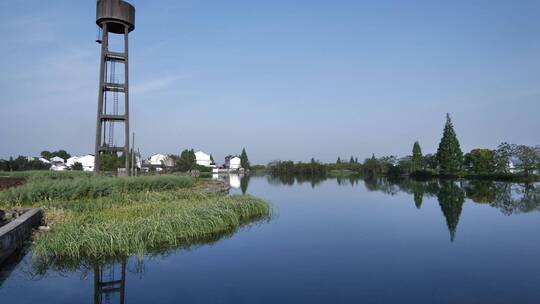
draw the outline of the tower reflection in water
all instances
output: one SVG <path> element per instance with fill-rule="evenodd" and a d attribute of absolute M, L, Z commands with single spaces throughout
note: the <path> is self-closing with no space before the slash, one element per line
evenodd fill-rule
<path fill-rule="evenodd" d="M 94 266 L 94 304 L 108 304 L 112 303 L 125 304 L 126 270 L 126 261 L 125 259 L 118 262 L 114 262 L 101 265 Z"/>

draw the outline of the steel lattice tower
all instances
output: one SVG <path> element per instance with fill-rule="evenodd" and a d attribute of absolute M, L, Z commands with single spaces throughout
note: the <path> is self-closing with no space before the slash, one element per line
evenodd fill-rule
<path fill-rule="evenodd" d="M 96 23 L 100 27 L 101 34 L 97 41 L 101 44 L 101 54 L 96 132 L 95 155 L 95 172 L 101 172 L 101 159 L 104 152 L 116 153 L 123 152 L 125 156 L 125 166 L 126 172 L 129 176 L 129 64 L 128 39 L 129 33 L 135 29 L 135 8 L 124 0 L 97 0 Z M 109 33 L 123 35 L 124 48 L 122 52 L 112 52 L 109 47 Z M 124 124 L 124 146 L 116 146 L 114 140 L 114 128 L 115 124 Z M 117 78 L 116 72 L 120 70 L 116 69 L 117 63 L 124 66 L 124 80 Z M 118 113 L 119 94 L 124 96 L 124 113 Z"/>

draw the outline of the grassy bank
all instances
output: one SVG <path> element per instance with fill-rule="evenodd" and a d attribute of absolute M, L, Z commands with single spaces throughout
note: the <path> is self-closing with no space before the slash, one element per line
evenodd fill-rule
<path fill-rule="evenodd" d="M 94 174 L 92 172 L 76 171 L 61 171 L 39 170 L 34 171 L 17 171 L 9 172 L 1 171 L 0 174 L 1 177 L 20 177 L 25 178 L 30 181 L 31 180 L 59 179 L 71 179 L 89 177 L 94 177 Z"/>
<path fill-rule="evenodd" d="M 53 179 L 40 178 L 32 179 L 23 186 L 0 192 L 0 208 L 21 207 L 38 207 L 44 210 L 50 231 L 35 237 L 33 249 L 36 256 L 45 260 L 68 259 L 100 259 L 117 256 L 141 255 L 151 251 L 189 245 L 222 234 L 229 233 L 252 220 L 270 216 L 270 206 L 262 200 L 249 196 L 233 196 L 204 192 L 203 181 L 197 181 L 187 176 L 167 176 L 120 178 L 104 177 L 83 177 Z"/>
<path fill-rule="evenodd" d="M 159 191 L 193 187 L 194 181 L 192 178 L 185 176 L 147 176 L 145 177 L 127 177 L 123 178 L 105 177 L 88 177 L 68 179 L 33 179 L 21 187 L 11 188 L 0 193 L 0 201 L 16 204 L 30 203 L 45 200 L 77 200 L 87 198 L 96 198 L 110 195 L 116 193 L 126 193 L 144 191 Z"/>

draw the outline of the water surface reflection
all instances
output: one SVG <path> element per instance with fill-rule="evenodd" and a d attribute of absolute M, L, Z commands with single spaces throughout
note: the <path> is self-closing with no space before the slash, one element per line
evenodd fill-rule
<path fill-rule="evenodd" d="M 30 251 L 0 278 L 0 300 L 7 303 L 178 303 L 410 303 L 539 303 L 540 266 L 536 261 L 540 253 L 540 245 L 537 241 L 540 229 L 539 184 L 520 184 L 478 181 L 429 180 L 425 181 L 351 178 L 301 178 L 239 175 L 222 177 L 232 186 L 231 193 L 247 193 L 269 200 L 278 214 L 271 221 L 249 226 L 193 247 L 176 248 L 143 256 L 97 263 L 42 265 L 35 263 Z"/>
<path fill-rule="evenodd" d="M 362 183 L 368 191 L 375 191 L 390 195 L 396 195 L 401 192 L 411 194 L 415 208 L 421 209 L 424 199 L 428 197 L 436 198 L 446 221 L 450 236 L 450 240 L 454 242 L 463 206 L 466 199 L 470 199 L 473 203 L 484 204 L 499 209 L 504 215 L 510 215 L 540 211 L 540 183 L 516 183 L 480 180 L 456 180 L 434 179 L 421 181 L 407 178 L 393 179 L 382 177 L 361 178 L 357 176 L 329 178 L 320 177 L 276 176 L 267 175 L 268 184 L 290 186 L 308 183 L 314 188 L 320 185 L 323 181 L 334 180 L 340 186 L 350 186 L 355 187 Z"/>

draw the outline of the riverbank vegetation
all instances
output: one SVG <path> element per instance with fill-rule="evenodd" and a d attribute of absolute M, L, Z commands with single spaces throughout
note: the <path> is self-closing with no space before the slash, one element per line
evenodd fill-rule
<path fill-rule="evenodd" d="M 336 163 L 322 163 L 313 159 L 309 163 L 288 161 L 275 161 L 268 164 L 266 171 L 275 176 L 330 177 L 365 176 L 388 176 L 392 177 L 405 176 L 421 179 L 434 178 L 450 178 L 485 179 L 507 181 L 531 181 L 540 180 L 540 146 L 531 146 L 502 143 L 495 150 L 483 148 L 474 149 L 467 153 L 462 152 L 450 115 L 447 115 L 442 137 L 436 153 L 423 155 L 420 143 L 417 141 L 413 143 L 412 154 L 400 158 L 396 156 L 386 156 L 378 157 L 374 154 L 360 163 L 357 157 L 351 156 L 349 160 L 345 161 L 338 157 Z"/>
<path fill-rule="evenodd" d="M 36 207 L 44 209 L 47 225 L 51 228 L 47 233 L 36 235 L 33 246 L 33 251 L 36 257 L 47 260 L 66 259 L 100 259 L 123 256 L 138 255 L 178 246 L 186 246 L 221 234 L 228 233 L 253 220 L 265 218 L 270 215 L 270 208 L 267 203 L 255 197 L 239 195 L 229 196 L 222 193 L 211 193 L 205 190 L 213 181 L 199 180 L 186 176 L 114 177 L 78 175 L 70 172 L 66 174 L 54 173 L 61 178 L 29 177 L 25 185 L 0 192 L 0 208 L 27 207 Z"/>

